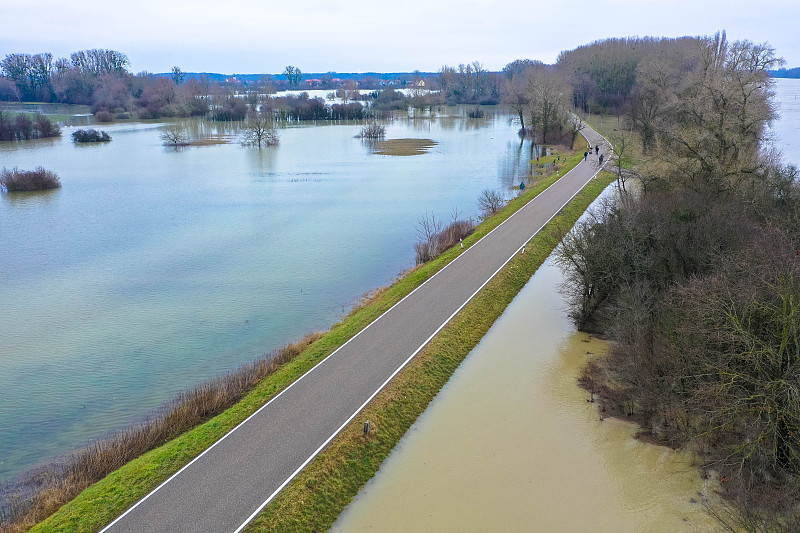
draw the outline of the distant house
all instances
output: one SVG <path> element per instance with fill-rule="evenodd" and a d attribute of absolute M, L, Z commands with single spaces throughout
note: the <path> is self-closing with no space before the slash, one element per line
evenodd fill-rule
<path fill-rule="evenodd" d="M 417 81 L 414 86 L 419 89 L 426 89 L 427 87 L 425 80 L 421 79 Z"/>

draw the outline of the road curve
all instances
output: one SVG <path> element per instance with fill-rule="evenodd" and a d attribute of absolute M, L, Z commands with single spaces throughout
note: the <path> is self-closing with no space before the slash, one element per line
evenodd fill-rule
<path fill-rule="evenodd" d="M 117 533 L 166 532 L 216 533 L 240 531 L 361 409 L 521 248 L 536 233 L 598 173 L 597 155 L 580 164 L 371 324 L 105 528 L 101 532 Z M 592 146 L 601 145 L 607 157 L 609 152 L 604 139 L 587 126 L 581 132 Z"/>

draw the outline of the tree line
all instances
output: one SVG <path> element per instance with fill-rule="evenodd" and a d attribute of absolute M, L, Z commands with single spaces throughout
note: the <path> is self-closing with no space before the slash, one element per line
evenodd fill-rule
<path fill-rule="evenodd" d="M 632 417 L 642 423 L 642 431 L 669 445 L 696 451 L 705 466 L 717 470 L 735 511 L 716 514 L 734 531 L 796 531 L 800 529 L 800 320 L 800 184 L 796 167 L 784 165 L 767 143 L 768 125 L 775 117 L 769 70 L 781 64 L 770 46 L 743 41 L 729 42 L 724 33 L 708 38 L 644 43 L 641 48 L 618 42 L 590 45 L 578 54 L 602 71 L 604 51 L 609 69 L 620 74 L 618 87 L 596 85 L 586 105 L 614 104 L 637 136 L 644 154 L 633 171 L 638 188 L 620 186 L 617 199 L 598 210 L 592 219 L 566 236 L 557 257 L 567 274 L 566 290 L 574 319 L 581 330 L 600 332 L 612 340 L 610 356 L 593 361 L 583 378 L 585 386 L 601 396 L 604 412 Z M 566 62 L 575 66 L 575 56 L 561 54 Z"/>

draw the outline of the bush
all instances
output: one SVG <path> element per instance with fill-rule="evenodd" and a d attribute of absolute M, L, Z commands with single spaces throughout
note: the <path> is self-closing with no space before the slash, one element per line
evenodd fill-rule
<path fill-rule="evenodd" d="M 330 109 L 330 118 L 333 120 L 360 120 L 364 118 L 364 106 L 358 103 L 351 102 L 346 104 L 333 104 Z"/>
<path fill-rule="evenodd" d="M 17 141 L 60 136 L 61 132 L 60 128 L 49 120 L 46 116 L 39 114 L 35 115 L 33 120 L 28 114 L 21 113 L 13 117 L 9 114 L 0 110 L 0 141 Z"/>
<path fill-rule="evenodd" d="M 482 218 L 487 218 L 499 212 L 506 205 L 506 198 L 502 193 L 489 189 L 485 189 L 478 198 L 478 202 Z"/>
<path fill-rule="evenodd" d="M 100 131 L 93 129 L 79 129 L 71 134 L 74 143 L 80 143 L 110 142 L 111 138 L 105 131 Z"/>
<path fill-rule="evenodd" d="M 42 167 L 38 167 L 31 171 L 21 171 L 16 168 L 9 170 L 4 168 L 0 174 L 0 188 L 4 188 L 9 192 L 36 191 L 53 189 L 61 187 L 60 180 L 56 174 Z"/>
<path fill-rule="evenodd" d="M 94 116 L 97 121 L 106 123 L 107 122 L 113 122 L 115 117 L 113 113 L 104 110 L 96 112 Z"/>
<path fill-rule="evenodd" d="M 477 106 L 467 112 L 468 117 L 471 118 L 484 118 L 485 115 L 484 110 Z"/>
<path fill-rule="evenodd" d="M 435 258 L 473 232 L 476 224 L 471 220 L 458 219 L 457 212 L 453 217 L 453 221 L 446 227 L 431 214 L 426 214 L 418 220 L 417 232 L 419 239 L 414 245 L 416 256 L 416 264 L 420 265 Z"/>
<path fill-rule="evenodd" d="M 359 133 L 356 137 L 366 139 L 379 139 L 385 137 L 386 130 L 384 126 L 380 125 L 375 122 L 373 122 L 362 127 Z"/>

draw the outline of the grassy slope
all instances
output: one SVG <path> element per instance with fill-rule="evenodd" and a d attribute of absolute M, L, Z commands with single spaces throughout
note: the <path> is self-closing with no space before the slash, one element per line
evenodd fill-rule
<path fill-rule="evenodd" d="M 460 254 L 462 248 L 456 247 L 398 280 L 375 300 L 332 327 L 330 331 L 300 355 L 261 383 L 237 405 L 194 429 L 133 461 L 87 489 L 49 518 L 32 529 L 37 532 L 95 532 L 144 496 L 304 373 Z M 364 482 L 374 473 L 383 458 L 444 383 L 466 353 L 449 361 L 417 356 L 420 362 L 440 376 L 432 382 L 432 391 L 392 405 L 392 410 L 371 416 L 377 427 L 375 437 L 364 442 L 363 448 L 374 451 L 368 454 L 346 450 L 345 463 L 357 463 L 358 476 L 352 480 L 351 468 L 340 471 L 329 468 L 325 483 L 315 492 L 314 505 L 294 507 L 297 514 L 284 516 L 285 523 L 299 524 L 299 529 L 311 529 L 310 523 L 301 524 L 308 513 L 316 517 L 320 504 L 328 510 L 318 513 L 327 523 L 331 522 Z M 342 458 L 332 454 L 353 431 L 349 427 L 278 499 L 269 506 L 259 524 L 275 514 L 274 508 L 284 508 L 299 486 L 317 485 L 313 478 L 320 463 L 331 465 L 341 464 Z M 482 237 L 556 180 L 551 176 L 531 186 L 503 210 L 480 225 L 473 235 L 464 240 L 465 249 Z M 474 346 L 508 303 L 484 311 L 478 302 L 484 298 L 477 298 L 468 308 L 479 310 L 469 312 L 466 324 L 459 318 L 449 326 L 469 329 L 469 347 Z M 589 189 L 572 203 L 583 207 L 571 207 L 564 212 L 576 212 L 575 219 L 590 201 L 586 195 L 595 190 L 593 197 L 600 193 L 600 181 L 596 180 Z M 535 270 L 527 268 L 521 278 L 515 260 L 504 269 L 515 273 L 517 289 L 509 292 L 508 302 Z M 582 156 L 576 155 L 569 158 L 561 172 L 566 171 L 579 162 Z M 526 263 L 536 255 L 541 256 L 538 265 L 550 252 L 529 253 L 524 256 Z M 392 430 L 387 422 L 395 418 L 400 421 Z M 396 389 L 393 385 L 382 393 L 382 399 Z M 441 346 L 442 341 L 435 340 L 425 352 L 435 346 Z M 331 483 L 340 490 L 328 492 Z M 363 417 L 357 417 L 355 424 L 363 423 Z M 555 246 L 555 239 L 551 236 L 551 243 L 545 246 Z M 466 345 L 460 345 L 456 351 L 461 352 Z M 497 278 L 507 279 L 505 273 Z M 604 178 L 603 186 L 609 181 Z"/>

